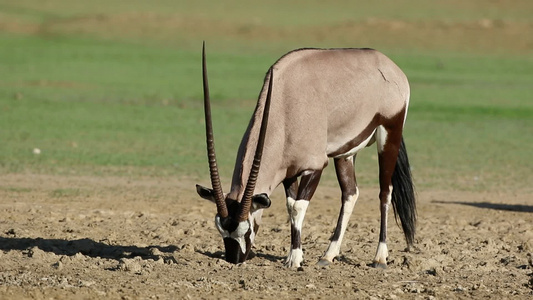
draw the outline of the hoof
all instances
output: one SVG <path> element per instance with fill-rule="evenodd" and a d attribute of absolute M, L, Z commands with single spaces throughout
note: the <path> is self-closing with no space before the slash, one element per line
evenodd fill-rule
<path fill-rule="evenodd" d="M 291 264 L 290 262 L 286 262 L 282 265 L 285 267 L 291 269 L 297 269 L 302 268 L 301 264 Z"/>
<path fill-rule="evenodd" d="M 326 267 L 332 264 L 332 262 L 324 259 L 321 259 L 317 262 L 317 266 L 324 267 Z"/>
<path fill-rule="evenodd" d="M 379 269 L 387 269 L 387 265 L 383 263 L 373 262 L 371 265 L 371 267 Z"/>

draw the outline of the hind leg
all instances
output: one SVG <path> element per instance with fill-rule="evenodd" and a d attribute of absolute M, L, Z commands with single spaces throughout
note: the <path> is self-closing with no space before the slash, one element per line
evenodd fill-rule
<path fill-rule="evenodd" d="M 379 192 L 381 220 L 380 225 L 379 243 L 373 263 L 373 267 L 386 268 L 387 264 L 388 250 L 386 242 L 387 236 L 387 226 L 388 212 L 391 202 L 393 189 L 392 184 L 392 177 L 395 167 L 401 142 L 401 130 L 395 130 L 387 129 L 383 126 L 379 126 L 376 132 L 376 139 L 378 150 L 379 172 L 380 194 Z"/>
<path fill-rule="evenodd" d="M 334 159 L 335 166 L 337 177 L 342 193 L 342 197 L 341 199 L 342 203 L 336 227 L 327 250 L 318 263 L 318 265 L 325 266 L 330 264 L 335 257 L 339 255 L 342 241 L 351 215 L 359 194 L 354 169 L 354 164 L 355 156 L 344 158 L 338 158 Z"/>
<path fill-rule="evenodd" d="M 288 267 L 300 267 L 303 260 L 303 255 L 301 239 L 301 233 L 304 219 L 310 199 L 311 199 L 318 185 L 321 176 L 322 170 L 318 170 L 302 176 L 299 187 L 296 178 L 283 181 L 287 198 L 287 209 L 289 214 L 291 225 L 291 247 L 285 263 Z"/>

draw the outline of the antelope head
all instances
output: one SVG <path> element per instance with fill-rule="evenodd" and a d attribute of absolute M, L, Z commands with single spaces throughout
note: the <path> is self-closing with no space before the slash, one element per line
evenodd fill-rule
<path fill-rule="evenodd" d="M 260 209 L 268 208 L 271 202 L 267 194 L 253 194 L 255 187 L 260 166 L 267 126 L 270 103 L 272 88 L 272 67 L 270 70 L 270 79 L 257 146 L 249 177 L 243 194 L 242 199 L 230 199 L 227 194 L 223 193 L 216 160 L 209 95 L 205 50 L 205 44 L 204 42 L 202 53 L 203 78 L 204 100 L 204 107 L 206 127 L 206 140 L 212 190 L 196 184 L 197 191 L 200 196 L 215 203 L 217 208 L 217 213 L 215 217 L 215 224 L 223 239 L 225 248 L 225 258 L 228 262 L 235 263 L 242 263 L 247 259 L 254 241 L 257 228 L 254 222 L 252 213 Z"/>

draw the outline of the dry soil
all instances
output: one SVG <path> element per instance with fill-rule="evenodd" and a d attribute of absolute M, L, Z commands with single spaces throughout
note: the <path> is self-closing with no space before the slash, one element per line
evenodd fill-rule
<path fill-rule="evenodd" d="M 57 176 L 26 174 L 2 174 L 0 180 L 0 299 L 95 299 L 218 299 L 227 298 L 286 299 L 530 299 L 533 294 L 533 210 L 529 193 L 517 191 L 505 194 L 426 190 L 419 192 L 418 208 L 419 220 L 415 249 L 407 252 L 401 231 L 392 220 L 389 235 L 389 264 L 386 270 L 369 267 L 376 250 L 379 227 L 377 189 L 372 187 L 363 187 L 346 235 L 341 257 L 326 269 L 314 264 L 325 250 L 338 214 L 340 191 L 333 185 L 320 185 L 307 214 L 303 232 L 304 266 L 299 270 L 283 267 L 283 260 L 288 252 L 290 231 L 282 191 L 277 190 L 273 196 L 273 206 L 264 213 L 263 225 L 256 240 L 255 257 L 240 265 L 232 265 L 222 259 L 222 241 L 214 226 L 214 205 L 196 196 L 193 180 L 178 178 L 148 178 Z"/>

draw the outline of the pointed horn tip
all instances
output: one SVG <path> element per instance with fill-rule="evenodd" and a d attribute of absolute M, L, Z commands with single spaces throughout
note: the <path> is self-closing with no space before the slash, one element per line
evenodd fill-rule
<path fill-rule="evenodd" d="M 274 67 L 272 66 L 270 69 L 270 76 L 269 80 L 268 91 L 267 90 L 268 95 L 271 95 L 272 91 L 273 83 L 273 71 Z"/>
<path fill-rule="evenodd" d="M 206 126 L 206 137 L 211 183 L 213 190 L 218 212 L 223 218 L 228 216 L 226 204 L 224 200 L 224 195 L 220 181 L 220 177 L 218 173 L 218 169 L 216 161 L 211 115 L 209 91 L 207 75 L 207 67 L 205 49 L 205 41 L 203 41 L 202 58 L 202 74 L 203 78 L 204 100 L 204 107 Z"/>

